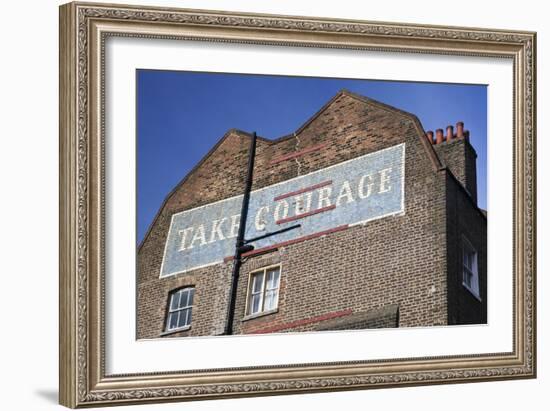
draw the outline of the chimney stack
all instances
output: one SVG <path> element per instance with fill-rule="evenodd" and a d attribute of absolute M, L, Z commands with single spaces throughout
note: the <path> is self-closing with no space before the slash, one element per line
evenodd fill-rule
<path fill-rule="evenodd" d="M 441 129 L 437 129 L 436 132 L 436 144 L 441 144 L 443 141 L 443 130 Z"/>
<path fill-rule="evenodd" d="M 429 144 L 434 144 L 434 138 L 433 140 L 434 135 L 433 131 L 427 131 L 426 134 L 426 136 L 428 140 L 431 143 Z"/>
<path fill-rule="evenodd" d="M 450 143 L 455 140 L 460 139 L 465 139 L 469 142 L 469 131 L 464 129 L 464 123 L 459 121 L 456 125 L 456 134 L 454 133 L 454 129 L 452 125 L 448 125 L 446 128 L 446 135 L 443 134 L 443 129 L 437 129 L 435 133 L 435 140 L 433 131 L 427 131 L 425 135 L 427 139 L 430 143 L 434 145 L 438 145 L 444 143 Z"/>
<path fill-rule="evenodd" d="M 464 123 L 462 122 L 457 122 L 456 125 L 457 131 L 457 135 L 456 133 L 457 138 L 463 138 L 464 136 Z"/>
<path fill-rule="evenodd" d="M 441 159 L 451 172 L 468 192 L 475 203 L 477 203 L 476 160 L 477 155 L 469 140 L 469 131 L 465 130 L 463 121 L 456 122 L 456 134 L 453 133 L 453 126 L 450 125 L 446 127 L 446 132 L 445 137 L 442 129 L 437 129 L 435 137 L 434 148 Z M 430 139 L 430 132 L 426 132 L 429 141 Z"/>
<path fill-rule="evenodd" d="M 449 143 L 450 143 L 454 136 L 453 135 L 453 126 L 449 125 L 446 130 L 447 131 L 446 136 L 446 142 Z"/>

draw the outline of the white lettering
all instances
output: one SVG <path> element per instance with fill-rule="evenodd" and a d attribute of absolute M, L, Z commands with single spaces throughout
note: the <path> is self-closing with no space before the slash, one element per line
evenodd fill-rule
<path fill-rule="evenodd" d="M 300 195 L 295 197 L 295 215 L 300 215 L 309 212 L 311 208 L 312 196 L 312 192 L 309 192 L 305 194 L 305 202 L 304 200 L 304 196 Z"/>
<path fill-rule="evenodd" d="M 274 213 L 274 217 L 275 221 L 276 221 L 287 218 L 288 214 L 289 206 L 288 202 L 285 200 L 283 200 L 279 202 L 275 208 Z M 280 211 L 281 205 L 283 208 L 283 215 L 281 218 L 280 214 Z"/>
<path fill-rule="evenodd" d="M 373 180 L 372 175 L 368 174 L 370 175 L 363 175 L 359 181 L 358 188 L 358 194 L 359 198 L 364 199 L 370 196 L 374 184 Z M 366 194 L 364 190 L 365 184 L 365 180 L 368 179 L 369 183 L 366 185 L 367 189 Z"/>
<path fill-rule="evenodd" d="M 269 212 L 269 208 L 268 206 L 264 206 L 259 208 L 256 214 L 255 219 L 255 226 L 256 230 L 261 231 L 265 230 L 266 226 L 266 221 L 264 217 L 263 218 L 262 213 L 267 213 Z"/>
<path fill-rule="evenodd" d="M 349 203 L 355 201 L 352 195 L 352 191 L 350 185 L 348 181 L 345 181 L 342 186 L 339 194 L 336 201 L 336 206 L 339 206 L 342 199 L 346 197 L 346 203 Z"/>
<path fill-rule="evenodd" d="M 380 171 L 379 170 L 380 178 L 380 186 L 379 193 L 382 193 L 391 191 L 391 186 L 387 185 L 388 182 L 389 184 L 390 178 L 389 172 L 390 174 L 392 170 L 392 168 L 387 168 Z"/>
<path fill-rule="evenodd" d="M 185 244 L 187 237 L 188 233 L 192 232 L 194 228 L 193 227 L 189 227 L 183 230 L 179 230 L 178 233 L 181 237 L 181 241 L 180 246 L 178 251 L 183 251 L 186 249 Z"/>
<path fill-rule="evenodd" d="M 319 190 L 318 209 L 322 208 L 327 207 L 331 205 L 331 202 L 330 197 L 332 193 L 332 187 L 328 186 L 329 187 L 324 187 L 320 189 Z"/>
<path fill-rule="evenodd" d="M 216 236 L 217 236 L 219 240 L 224 240 L 225 238 L 221 229 L 221 225 L 226 221 L 228 220 L 225 217 L 219 220 L 214 220 L 212 226 L 211 234 L 209 243 L 212 243 L 216 241 Z"/>
<path fill-rule="evenodd" d="M 240 214 L 235 215 L 231 216 L 231 223 L 230 232 L 227 238 L 232 238 L 237 237 L 240 223 L 239 221 L 240 217 Z"/>
<path fill-rule="evenodd" d="M 203 224 L 199 225 L 188 248 L 190 249 L 194 247 L 194 243 L 197 241 L 200 241 L 200 246 L 206 245 L 205 230 Z"/>

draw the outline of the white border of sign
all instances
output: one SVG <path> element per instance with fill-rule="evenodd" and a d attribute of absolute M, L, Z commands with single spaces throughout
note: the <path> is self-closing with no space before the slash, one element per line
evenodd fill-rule
<path fill-rule="evenodd" d="M 419 357 L 497 352 L 512 351 L 512 175 L 513 92 L 512 87 L 513 70 L 511 61 L 502 59 L 373 52 L 331 49 L 276 47 L 143 39 L 109 38 L 106 45 L 106 172 L 106 204 L 106 242 L 105 349 L 107 374 L 133 373 L 250 366 Z M 488 325 L 317 333 L 307 333 L 136 341 L 135 336 L 135 96 L 135 68 L 233 72 L 333 77 L 488 84 L 488 90 L 488 188 L 489 223 L 488 228 Z M 329 349 L 346 346 L 345 350 Z"/>
<path fill-rule="evenodd" d="M 406 150 L 405 143 L 402 143 L 344 161 L 332 165 L 324 168 L 277 183 L 254 190 L 251 194 L 270 188 L 289 183 L 298 179 L 317 174 L 322 173 L 335 167 L 340 166 L 353 161 L 379 154 L 387 150 L 394 149 L 398 147 L 403 147 L 401 159 L 401 200 L 400 209 L 381 215 L 360 221 L 348 224 L 348 227 L 352 227 L 390 216 L 402 214 L 404 212 L 405 196 L 405 188 L 404 184 L 405 178 L 405 158 Z M 195 266 L 189 269 L 177 271 L 163 275 L 165 261 L 168 245 L 168 240 L 172 234 L 172 230 L 175 217 L 187 213 L 198 210 L 202 208 L 221 203 L 240 197 L 239 195 L 230 197 L 190 209 L 175 213 L 171 217 L 170 222 L 170 226 L 164 248 L 159 278 L 166 278 L 221 263 L 223 259 L 199 266 Z"/>

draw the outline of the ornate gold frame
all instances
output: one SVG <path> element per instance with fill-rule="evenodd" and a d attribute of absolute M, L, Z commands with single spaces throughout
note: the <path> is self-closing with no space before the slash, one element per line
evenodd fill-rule
<path fill-rule="evenodd" d="M 96 406 L 155 401 L 208 399 L 229 397 L 433 384 L 536 377 L 535 285 L 535 47 L 536 33 L 526 32 L 324 19 L 314 18 L 83 3 L 71 3 L 60 7 L 60 403 L 69 407 Z M 280 366 L 132 375 L 104 375 L 104 329 L 103 306 L 104 244 L 103 95 L 103 79 L 104 41 L 109 36 L 184 39 L 293 46 L 322 47 L 500 57 L 512 59 L 514 64 L 514 273 L 514 352 L 479 355 Z"/>

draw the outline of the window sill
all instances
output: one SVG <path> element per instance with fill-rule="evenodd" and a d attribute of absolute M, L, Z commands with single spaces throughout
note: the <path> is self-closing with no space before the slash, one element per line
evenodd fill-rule
<path fill-rule="evenodd" d="M 162 336 L 160 337 L 173 334 L 184 331 L 187 331 L 191 329 L 191 326 L 188 326 L 163 332 L 159 335 Z"/>
<path fill-rule="evenodd" d="M 271 310 L 253 314 L 252 315 L 248 315 L 242 318 L 241 321 L 242 322 L 262 317 L 269 315 L 274 314 L 278 312 L 278 308 Z"/>
<path fill-rule="evenodd" d="M 482 302 L 482 300 L 480 296 L 472 289 L 465 283 L 462 283 L 463 287 L 469 291 L 472 295 L 475 298 L 480 302 Z"/>

